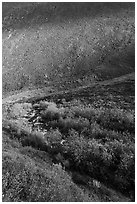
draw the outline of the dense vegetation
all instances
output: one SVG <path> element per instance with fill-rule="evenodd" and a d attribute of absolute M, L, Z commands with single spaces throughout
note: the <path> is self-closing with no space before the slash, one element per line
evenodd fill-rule
<path fill-rule="evenodd" d="M 120 94 L 117 103 L 114 94 L 118 88 L 114 85 L 110 85 L 111 89 L 111 100 L 107 102 L 103 95 L 101 98 L 101 91 L 103 94 L 103 89 L 100 88 L 96 88 L 97 93 L 100 92 L 100 100 L 96 100 L 98 95 L 95 95 L 91 105 L 88 101 L 90 101 L 90 93 L 87 88 L 86 101 L 83 96 L 84 91 L 75 95 L 75 99 L 71 99 L 71 94 L 66 96 L 66 100 L 59 96 L 54 99 L 55 102 L 49 102 L 44 100 L 30 103 L 23 103 L 15 104 L 8 114 L 8 118 L 10 114 L 10 120 L 3 122 L 3 128 L 13 140 L 17 138 L 23 150 L 23 154 L 29 150 L 28 147 L 29 145 L 32 152 L 29 153 L 33 159 L 33 148 L 37 150 L 39 154 L 44 154 L 43 151 L 48 152 L 51 157 L 52 162 L 59 165 L 60 168 L 72 173 L 71 177 L 75 183 L 82 185 L 87 185 L 89 190 L 94 179 L 101 183 L 97 193 L 98 197 L 95 200 L 101 199 L 106 201 L 116 199 L 111 197 L 113 193 L 108 190 L 104 190 L 103 198 L 100 197 L 104 183 L 108 187 L 116 190 L 129 197 L 134 198 L 134 191 L 135 185 L 134 181 L 135 173 L 135 151 L 134 147 L 135 119 L 135 115 L 133 107 L 134 103 L 133 99 L 134 95 L 134 91 L 129 95 L 133 98 L 128 101 Z M 121 90 L 126 83 L 132 84 L 134 81 L 127 82 L 125 81 L 120 84 Z M 25 122 L 27 118 L 29 126 L 22 126 L 21 119 Z M 29 107 L 28 112 L 23 112 L 25 106 Z M 13 190 L 12 195 L 16 197 Z M 91 187 L 94 193 L 95 188 Z M 105 196 L 109 191 L 109 196 Z M 92 199 L 95 195 L 87 199 Z M 119 99 L 122 103 L 118 104 Z M 41 164 L 42 165 L 41 161 L 36 157 Z M 130 92 L 126 92 L 127 96 Z M 21 118 L 18 122 L 17 118 Z M 82 176 L 78 176 L 80 172 Z M 7 178 L 11 179 L 11 175 Z M 33 197 L 29 199 L 33 201 Z M 7 186 L 4 187 L 7 191 Z M 130 106 L 130 109 L 126 108 Z"/>
<path fill-rule="evenodd" d="M 134 46 L 134 3 L 3 3 L 3 96 L 10 95 L 19 91 L 23 93 L 10 98 L 4 98 L 3 103 L 3 153 L 2 197 L 4 202 L 85 202 L 116 201 L 128 202 L 135 201 L 135 107 Z M 41 87 L 49 89 L 49 94 L 41 92 Z M 32 88 L 37 93 L 34 98 Z M 24 93 L 29 94 L 26 99 Z"/>

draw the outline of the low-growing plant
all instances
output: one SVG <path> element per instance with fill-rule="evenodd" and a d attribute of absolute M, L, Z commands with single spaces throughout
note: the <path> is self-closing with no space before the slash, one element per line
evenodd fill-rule
<path fill-rule="evenodd" d="M 31 146 L 41 150 L 46 150 L 47 144 L 47 142 L 45 138 L 43 133 L 38 131 L 36 131 L 32 132 L 29 136 L 26 136 L 26 137 L 22 139 L 22 142 L 23 146 Z"/>

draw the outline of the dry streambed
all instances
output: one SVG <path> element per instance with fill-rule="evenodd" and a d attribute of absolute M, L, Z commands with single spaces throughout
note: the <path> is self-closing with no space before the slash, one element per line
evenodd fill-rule
<path fill-rule="evenodd" d="M 93 190 L 100 188 L 101 190 L 101 183 L 95 179 L 92 178 L 86 175 L 82 175 L 77 172 L 73 171 L 73 172 L 70 171 L 71 167 L 71 162 L 65 153 L 65 148 L 63 150 L 63 146 L 65 147 L 65 137 L 60 133 L 63 132 L 63 127 L 65 126 L 67 132 L 71 127 L 74 128 L 79 129 L 79 124 L 76 122 L 69 126 L 69 118 L 74 119 L 74 114 L 72 114 L 70 110 L 71 104 L 70 102 L 67 103 L 65 99 L 59 100 L 58 106 L 56 103 L 43 100 L 36 103 L 18 103 L 10 104 L 5 106 L 3 114 L 5 113 L 3 120 L 3 130 L 9 132 L 12 138 L 17 137 L 22 143 L 24 147 L 29 145 L 44 151 L 46 151 L 51 154 L 54 164 L 61 168 L 68 171 L 72 178 L 74 182 L 80 185 L 84 185 Z M 73 105 L 76 105 L 74 100 Z M 106 187 L 106 191 L 110 192 L 109 191 Z"/>
<path fill-rule="evenodd" d="M 33 141 L 35 135 L 42 144 L 43 148 L 47 147 L 52 149 L 54 145 L 60 145 L 61 149 L 65 144 L 65 140 L 68 133 L 70 129 L 74 129 L 80 133 L 86 127 L 90 126 L 90 121 L 87 114 L 87 118 L 83 118 L 78 114 L 77 116 L 78 110 L 78 106 L 76 105 L 79 101 L 66 102 L 66 99 L 59 99 L 57 104 L 53 102 L 42 100 L 36 103 L 17 103 L 5 105 L 3 109 L 3 128 L 11 132 L 17 136 L 22 138 L 26 136 L 30 139 L 31 135 Z M 52 153 L 55 151 L 53 149 Z M 25 140 L 26 142 L 26 137 Z"/>

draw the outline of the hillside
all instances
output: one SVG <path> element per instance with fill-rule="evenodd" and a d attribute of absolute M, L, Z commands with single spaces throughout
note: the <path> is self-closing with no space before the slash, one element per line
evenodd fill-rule
<path fill-rule="evenodd" d="M 4 3 L 3 6 L 3 93 L 5 93 L 16 90 L 21 90 L 29 87 L 32 89 L 36 87 L 57 85 L 57 89 L 83 85 L 98 80 L 107 79 L 134 72 L 134 4 L 93 3 L 87 4 L 83 3 L 74 4 L 76 3 L 39 3 L 41 4 L 33 3 L 23 3 L 15 5 L 11 3 Z"/>
<path fill-rule="evenodd" d="M 2 125 L 2 147 L 3 151 L 2 160 L 2 194 L 3 202 L 122 202 L 135 202 L 135 72 L 135 3 L 129 3 L 57 3 L 21 3 L 4 2 L 2 10 L 2 22 L 3 26 L 2 37 L 3 42 L 2 47 L 2 65 L 3 91 L 2 112 L 3 116 Z"/>

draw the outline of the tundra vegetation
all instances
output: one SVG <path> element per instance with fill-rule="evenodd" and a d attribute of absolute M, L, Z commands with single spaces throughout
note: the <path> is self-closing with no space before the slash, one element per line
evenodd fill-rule
<path fill-rule="evenodd" d="M 4 202 L 99 202 L 103 201 L 128 202 L 135 200 L 135 112 L 134 43 L 134 3 L 3 3 L 3 127 L 2 186 L 2 197 Z M 45 91 L 45 95 L 41 97 L 41 90 Z M 50 90 L 46 94 L 45 87 Z M 36 91 L 35 98 L 32 91 Z M 29 97 L 25 98 L 26 93 Z"/>

